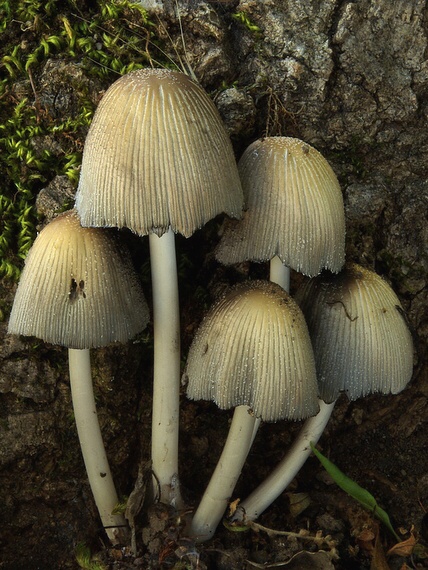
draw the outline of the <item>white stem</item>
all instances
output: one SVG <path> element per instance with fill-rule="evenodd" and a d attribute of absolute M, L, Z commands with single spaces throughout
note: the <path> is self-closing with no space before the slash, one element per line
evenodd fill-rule
<path fill-rule="evenodd" d="M 109 538 L 113 544 L 122 542 L 126 533 L 125 529 L 127 525 L 125 518 L 121 515 L 113 515 L 112 511 L 118 505 L 118 499 L 107 458 L 98 420 L 93 390 L 90 361 L 90 350 L 84 350 L 68 349 L 69 359 L 70 383 L 76 425 L 82 453 L 90 485 L 101 519 L 102 523 Z"/>
<path fill-rule="evenodd" d="M 211 538 L 227 507 L 229 501 L 241 472 L 255 434 L 255 425 L 258 421 L 249 412 L 249 407 L 243 405 L 235 408 L 234 414 L 226 442 L 219 460 L 206 490 L 191 523 L 190 534 L 197 542 L 202 542 Z"/>
<path fill-rule="evenodd" d="M 154 474 L 154 488 L 155 496 L 159 496 L 160 501 L 178 508 L 183 506 L 179 488 L 178 467 L 179 400 L 180 390 L 180 333 L 178 285 L 174 234 L 171 229 L 160 237 L 155 234 L 149 234 L 153 298 L 154 342 L 154 374 L 152 428 L 152 466 Z"/>
<path fill-rule="evenodd" d="M 290 268 L 282 263 L 282 262 L 278 256 L 276 256 L 270 260 L 270 281 L 276 283 L 282 287 L 285 291 L 289 292 L 290 288 Z"/>
<path fill-rule="evenodd" d="M 274 470 L 250 496 L 240 503 L 239 508 L 231 519 L 235 521 L 254 520 L 258 518 L 262 512 L 272 504 L 286 488 L 297 474 L 311 453 L 310 442 L 315 445 L 321 436 L 328 422 L 334 407 L 335 402 L 328 404 L 319 399 L 320 412 L 315 416 L 306 420 L 297 438 L 283 459 Z"/>

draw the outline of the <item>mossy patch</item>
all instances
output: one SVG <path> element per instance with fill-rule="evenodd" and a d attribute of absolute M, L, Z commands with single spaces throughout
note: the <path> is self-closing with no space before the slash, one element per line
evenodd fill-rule
<path fill-rule="evenodd" d="M 98 101 L 94 97 L 94 84 L 102 91 L 120 75 L 141 67 L 167 65 L 171 62 L 162 61 L 162 50 L 157 41 L 157 28 L 140 4 L 127 0 L 117 0 L 113 2 L 83 2 L 79 0 L 69 0 L 59 3 L 52 0 L 19 0 L 12 3 L 4 3 L 0 10 L 0 67 L 4 78 L 0 82 L 0 175 L 3 183 L 0 192 L 0 279 L 18 280 L 24 260 L 36 234 L 37 216 L 35 201 L 38 192 L 58 175 L 66 175 L 76 186 L 80 166 L 84 139 Z M 52 77 L 49 72 L 54 65 L 63 67 L 64 84 L 55 91 L 52 86 Z"/>

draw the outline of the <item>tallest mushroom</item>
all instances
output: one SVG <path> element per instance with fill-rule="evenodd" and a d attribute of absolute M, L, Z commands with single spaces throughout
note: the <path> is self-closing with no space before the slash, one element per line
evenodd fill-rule
<path fill-rule="evenodd" d="M 212 218 L 223 212 L 233 217 L 240 216 L 243 199 L 239 178 L 230 141 L 215 106 L 201 87 L 184 74 L 168 70 L 145 69 L 132 72 L 116 81 L 106 92 L 96 112 L 85 143 L 79 187 L 76 197 L 76 205 L 83 226 L 104 226 L 127 227 L 139 235 L 149 235 L 153 292 L 154 344 L 154 373 L 152 435 L 152 454 L 153 470 L 160 487 L 160 497 L 163 502 L 179 506 L 181 502 L 178 484 L 178 429 L 180 370 L 180 345 L 178 287 L 174 233 L 188 237 Z"/>

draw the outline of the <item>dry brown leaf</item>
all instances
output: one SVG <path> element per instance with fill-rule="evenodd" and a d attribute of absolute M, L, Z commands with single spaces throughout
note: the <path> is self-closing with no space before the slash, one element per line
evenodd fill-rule
<path fill-rule="evenodd" d="M 308 493 L 286 493 L 289 500 L 289 506 L 290 514 L 294 517 L 296 517 L 304 511 L 310 504 L 310 498 Z"/>
<path fill-rule="evenodd" d="M 356 541 L 360 549 L 364 550 L 368 554 L 372 555 L 374 548 L 374 544 L 376 536 L 372 529 L 363 529 L 356 538 Z"/>
<path fill-rule="evenodd" d="M 413 534 L 411 534 L 410 538 L 407 539 L 394 545 L 387 553 L 388 556 L 393 555 L 407 557 L 411 555 L 413 551 L 414 547 L 416 543 L 416 540 Z"/>
<path fill-rule="evenodd" d="M 387 562 L 385 554 L 381 543 L 379 530 L 378 528 L 376 535 L 375 543 L 374 548 L 373 555 L 371 563 L 370 570 L 391 570 Z"/>
<path fill-rule="evenodd" d="M 240 501 L 239 497 L 238 499 L 229 503 L 229 517 L 233 516 L 233 515 L 236 511 L 237 508 Z"/>

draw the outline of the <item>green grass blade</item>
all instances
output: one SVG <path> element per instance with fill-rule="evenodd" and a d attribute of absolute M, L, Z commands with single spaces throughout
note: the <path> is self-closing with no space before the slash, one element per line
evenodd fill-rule
<path fill-rule="evenodd" d="M 311 449 L 322 465 L 338 486 L 358 502 L 365 508 L 374 514 L 388 529 L 398 541 L 400 540 L 393 528 L 388 515 L 377 503 L 375 498 L 371 494 L 370 492 L 363 488 L 354 481 L 348 477 L 334 464 L 315 448 L 315 446 L 311 443 Z"/>

